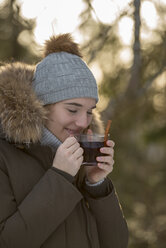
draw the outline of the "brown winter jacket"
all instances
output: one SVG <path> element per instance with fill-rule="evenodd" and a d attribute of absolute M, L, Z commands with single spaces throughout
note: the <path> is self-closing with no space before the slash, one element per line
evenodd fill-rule
<path fill-rule="evenodd" d="M 33 75 L 33 70 L 26 66 L 23 67 L 18 64 L 13 64 L 1 69 L 0 74 L 0 112 L 1 128 L 0 151 L 0 248 L 37 248 L 41 247 L 46 248 L 127 248 L 128 233 L 127 226 L 124 218 L 113 186 L 110 180 L 106 179 L 102 186 L 89 187 L 84 184 L 78 189 L 74 178 L 66 173 L 52 167 L 52 163 L 54 155 L 50 147 L 42 146 L 39 141 L 46 113 L 42 105 L 36 98 L 31 87 L 31 83 Z"/>

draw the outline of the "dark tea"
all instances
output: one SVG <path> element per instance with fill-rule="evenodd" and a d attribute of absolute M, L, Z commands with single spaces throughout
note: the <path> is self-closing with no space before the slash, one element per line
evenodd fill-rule
<path fill-rule="evenodd" d="M 84 151 L 83 156 L 83 161 L 82 165 L 88 166 L 92 166 L 97 165 L 96 157 L 100 156 L 104 156 L 106 155 L 100 152 L 100 148 L 106 146 L 104 139 L 104 135 L 100 134 L 92 133 L 94 134 L 80 134 L 77 136 L 78 142 L 79 142 L 81 147 L 82 147 Z"/>
<path fill-rule="evenodd" d="M 104 147 L 104 142 L 96 141 L 80 141 L 80 146 L 84 149 L 83 158 L 84 156 L 83 162 L 82 164 L 86 166 L 92 166 L 97 165 L 96 157 L 99 156 L 104 156 L 104 154 L 100 152 L 100 148 L 103 147 Z"/>

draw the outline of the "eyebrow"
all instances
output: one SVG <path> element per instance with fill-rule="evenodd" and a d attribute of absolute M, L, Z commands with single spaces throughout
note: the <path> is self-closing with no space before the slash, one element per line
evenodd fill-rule
<path fill-rule="evenodd" d="M 72 102 L 68 103 L 65 103 L 65 105 L 70 105 L 78 107 L 83 107 L 83 105 L 78 103 Z M 92 109 L 96 108 L 96 104 L 95 106 L 91 107 L 91 109 Z"/>

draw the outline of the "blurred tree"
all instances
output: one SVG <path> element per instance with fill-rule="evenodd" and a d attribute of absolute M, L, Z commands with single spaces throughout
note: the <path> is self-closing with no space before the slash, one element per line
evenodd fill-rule
<path fill-rule="evenodd" d="M 5 61 L 17 60 L 21 61 L 22 60 L 27 63 L 36 62 L 38 59 L 36 44 L 33 38 L 33 30 L 35 26 L 35 20 L 26 20 L 28 19 L 22 17 L 21 14 L 21 8 L 20 4 L 18 4 L 17 0 L 4 0 L 0 5 L 0 60 Z"/>
<path fill-rule="evenodd" d="M 127 220 L 130 232 L 130 237 L 129 248 L 162 248 L 166 247 L 166 223 L 165 192 L 166 170 L 165 166 L 166 156 L 165 150 L 166 142 L 166 38 L 166 28 L 165 24 L 166 12 L 166 4 L 154 0 L 150 1 L 154 4 L 158 18 L 158 24 L 156 29 L 150 29 L 141 16 L 141 6 L 146 1 L 136 0 L 132 0 L 125 9 L 120 12 L 115 20 L 110 24 L 102 23 L 95 11 L 92 0 L 84 0 L 85 8 L 81 15 L 82 21 L 80 27 L 84 40 L 83 46 L 84 52 L 87 56 L 87 61 L 100 70 L 102 77 L 99 87 L 101 101 L 106 102 L 106 106 L 101 113 L 105 124 L 108 119 L 112 119 L 111 136 L 116 143 L 115 154 L 115 168 L 111 176 L 116 186 Z M 131 46 L 125 46 L 120 37 L 118 30 L 118 26 L 121 20 L 127 17 L 133 21 L 133 40 Z M 123 51 L 128 51 L 128 60 L 125 61 L 120 58 Z M 143 33 L 152 34 L 148 40 L 141 38 Z"/>

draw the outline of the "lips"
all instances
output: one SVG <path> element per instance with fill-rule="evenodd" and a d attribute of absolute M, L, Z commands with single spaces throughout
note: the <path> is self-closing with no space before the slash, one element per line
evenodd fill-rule
<path fill-rule="evenodd" d="M 68 133 L 70 136 L 71 134 L 74 135 L 79 134 L 83 131 L 81 130 L 77 130 L 66 128 L 65 129 Z"/>

